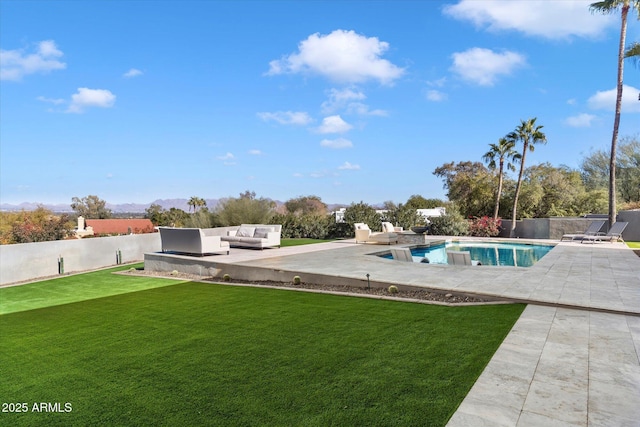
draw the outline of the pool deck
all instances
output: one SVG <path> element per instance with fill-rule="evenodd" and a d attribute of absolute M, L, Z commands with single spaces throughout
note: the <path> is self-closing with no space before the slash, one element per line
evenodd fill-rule
<path fill-rule="evenodd" d="M 531 268 L 478 266 L 474 267 L 406 263 L 379 258 L 370 254 L 388 250 L 384 245 L 355 244 L 352 239 L 334 242 L 260 251 L 232 249 L 231 254 L 199 258 L 199 262 L 221 268 L 226 264 L 252 269 L 267 269 L 300 275 L 304 282 L 306 275 L 324 275 L 366 281 L 366 274 L 373 281 L 391 284 L 407 284 L 438 290 L 492 297 L 528 303 L 527 307 L 449 422 L 447 426 L 640 426 L 640 258 L 623 243 L 605 243 L 587 244 L 552 241 L 558 245 Z"/>

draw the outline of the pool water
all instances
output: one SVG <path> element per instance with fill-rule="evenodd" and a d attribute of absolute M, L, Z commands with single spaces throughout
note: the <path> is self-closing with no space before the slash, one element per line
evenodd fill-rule
<path fill-rule="evenodd" d="M 449 242 L 438 245 L 412 248 L 411 251 L 415 261 L 421 262 L 425 257 L 432 264 L 447 264 L 446 250 L 459 251 L 470 251 L 471 259 L 479 261 L 482 265 L 489 266 L 506 266 L 529 267 L 533 265 L 552 249 L 555 245 L 514 243 L 496 242 Z"/>

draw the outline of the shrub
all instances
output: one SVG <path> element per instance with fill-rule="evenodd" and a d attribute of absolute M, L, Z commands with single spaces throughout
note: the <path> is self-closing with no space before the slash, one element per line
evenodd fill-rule
<path fill-rule="evenodd" d="M 300 276 L 297 276 L 297 275 L 293 277 L 293 284 L 295 285 L 299 285 L 301 284 L 301 280 Z"/>
<path fill-rule="evenodd" d="M 229 274 L 225 274 L 223 275 L 223 279 L 225 282 L 229 282 L 231 280 L 231 276 Z"/>
<path fill-rule="evenodd" d="M 391 294 L 396 294 L 398 293 L 398 289 L 397 286 L 393 285 L 392 285 L 388 287 L 388 292 Z"/>
<path fill-rule="evenodd" d="M 469 228 L 469 233 L 471 236 L 486 237 L 494 237 L 499 235 L 501 228 L 501 218 L 494 219 L 487 216 L 484 216 L 479 218 L 474 218 L 470 221 Z"/>
<path fill-rule="evenodd" d="M 469 224 L 467 220 L 463 218 L 458 212 L 453 212 L 439 217 L 432 217 L 429 232 L 429 234 L 435 235 L 456 236 L 463 236 L 469 234 Z"/>

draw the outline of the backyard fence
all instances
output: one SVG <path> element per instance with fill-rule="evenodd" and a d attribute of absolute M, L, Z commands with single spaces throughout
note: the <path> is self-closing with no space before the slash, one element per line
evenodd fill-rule
<path fill-rule="evenodd" d="M 0 245 L 0 285 L 28 281 L 46 277 L 107 267 L 119 264 L 144 260 L 144 253 L 151 252 L 157 252 L 161 250 L 161 242 L 159 233 L 143 234 L 43 242 L 6 245 Z"/>

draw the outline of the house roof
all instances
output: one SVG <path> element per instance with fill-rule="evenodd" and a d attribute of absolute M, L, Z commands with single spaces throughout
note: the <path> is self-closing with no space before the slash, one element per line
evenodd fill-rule
<path fill-rule="evenodd" d="M 92 227 L 95 235 L 104 234 L 126 234 L 133 233 L 135 234 L 155 232 L 153 224 L 149 219 L 85 219 L 86 227 Z"/>

